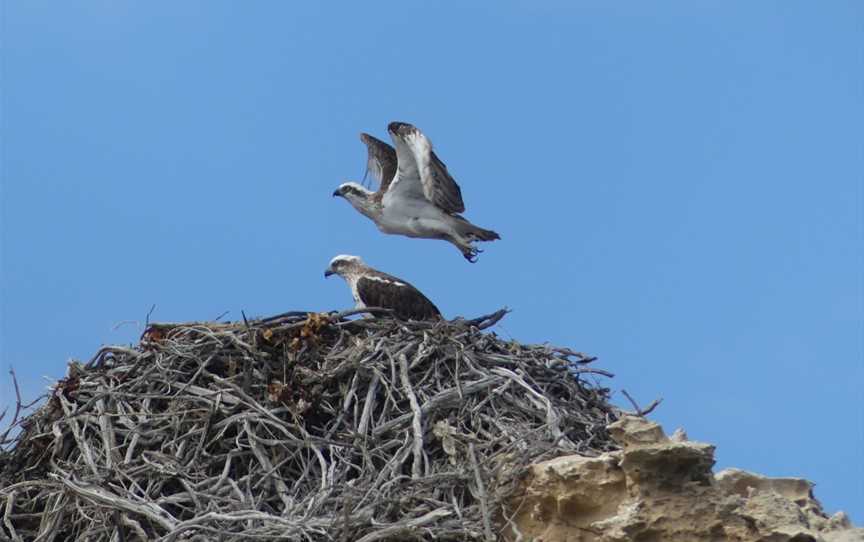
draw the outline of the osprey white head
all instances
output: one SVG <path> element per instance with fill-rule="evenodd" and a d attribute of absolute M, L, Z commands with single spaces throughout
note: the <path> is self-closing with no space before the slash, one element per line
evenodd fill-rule
<path fill-rule="evenodd" d="M 354 182 L 344 182 L 331 194 L 335 197 L 342 197 L 350 203 L 353 207 L 364 215 L 371 219 L 381 213 L 375 209 L 376 205 L 373 197 L 374 193 L 370 191 L 358 183 Z"/>
<path fill-rule="evenodd" d="M 366 267 L 364 262 L 360 257 L 352 255 L 336 255 L 330 262 L 329 267 L 324 271 L 324 276 L 328 277 L 334 274 L 338 274 L 343 277 L 351 272 L 355 272 L 364 267 Z"/>

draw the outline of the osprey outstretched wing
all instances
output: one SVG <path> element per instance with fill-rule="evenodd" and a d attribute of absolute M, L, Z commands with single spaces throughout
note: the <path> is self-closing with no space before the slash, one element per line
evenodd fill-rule
<path fill-rule="evenodd" d="M 366 133 L 360 133 L 360 140 L 367 146 L 368 157 L 367 158 L 367 173 L 371 173 L 378 182 L 379 188 L 376 194 L 382 196 L 387 190 L 397 171 L 397 155 L 395 149 L 388 144 Z"/>
<path fill-rule="evenodd" d="M 449 214 L 463 213 L 465 209 L 460 188 L 447 170 L 446 166 L 433 151 L 431 143 L 422 132 L 412 125 L 400 122 L 391 122 L 387 128 L 395 145 L 398 164 L 398 177 L 391 186 L 396 190 L 396 181 L 403 183 L 400 189 L 415 191 L 419 189 L 427 200 Z"/>

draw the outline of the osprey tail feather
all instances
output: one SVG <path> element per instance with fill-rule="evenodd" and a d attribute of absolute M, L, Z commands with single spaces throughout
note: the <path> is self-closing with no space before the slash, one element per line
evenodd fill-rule
<path fill-rule="evenodd" d="M 457 219 L 455 225 L 459 235 L 472 241 L 491 241 L 500 239 L 500 236 L 497 232 L 479 227 L 458 216 L 453 217 Z"/>

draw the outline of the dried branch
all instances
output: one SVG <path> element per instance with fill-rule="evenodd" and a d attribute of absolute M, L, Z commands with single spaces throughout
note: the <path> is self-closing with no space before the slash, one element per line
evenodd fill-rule
<path fill-rule="evenodd" d="M 654 410 L 661 404 L 663 399 L 661 398 L 656 399 L 650 403 L 647 407 L 643 409 L 639 407 L 635 400 L 633 399 L 627 391 L 622 389 L 622 394 L 626 397 L 633 407 L 635 415 L 643 417 L 649 414 Z"/>
<path fill-rule="evenodd" d="M 11 431 L 17 427 L 19 420 L 19 416 L 24 406 L 21 397 L 19 385 L 13 368 L 10 367 L 9 372 L 13 382 L 16 396 L 15 411 L 12 419 L 8 426 L 7 430 L 0 435 L 0 448 L 9 441 L 8 436 Z M 5 409 L 0 417 L 1 420 L 4 416 L 5 418 L 6 411 Z"/>

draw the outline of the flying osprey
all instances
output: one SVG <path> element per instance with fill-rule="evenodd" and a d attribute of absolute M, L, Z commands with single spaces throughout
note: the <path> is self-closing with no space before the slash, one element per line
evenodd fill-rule
<path fill-rule="evenodd" d="M 373 221 L 382 233 L 403 235 L 416 238 L 441 239 L 453 243 L 472 264 L 481 251 L 471 244 L 477 241 L 491 241 L 501 238 L 496 232 L 475 226 L 458 214 L 465 210 L 459 186 L 449 174 L 445 165 L 433 152 L 431 143 L 419 129 L 407 123 L 391 122 L 387 129 L 396 148 L 363 132 L 360 137 L 368 150 L 367 173 L 371 172 L 379 183 L 379 188 L 375 193 L 354 182 L 343 183 L 332 195 L 344 197 L 354 208 Z"/>
<path fill-rule="evenodd" d="M 401 319 L 422 320 L 440 318 L 440 312 L 434 304 L 412 285 L 403 280 L 376 270 L 368 266 L 358 256 L 338 255 L 332 259 L 324 274 L 326 278 L 336 273 L 346 281 L 351 289 L 357 308 L 376 307 L 392 309 L 397 317 Z"/>

